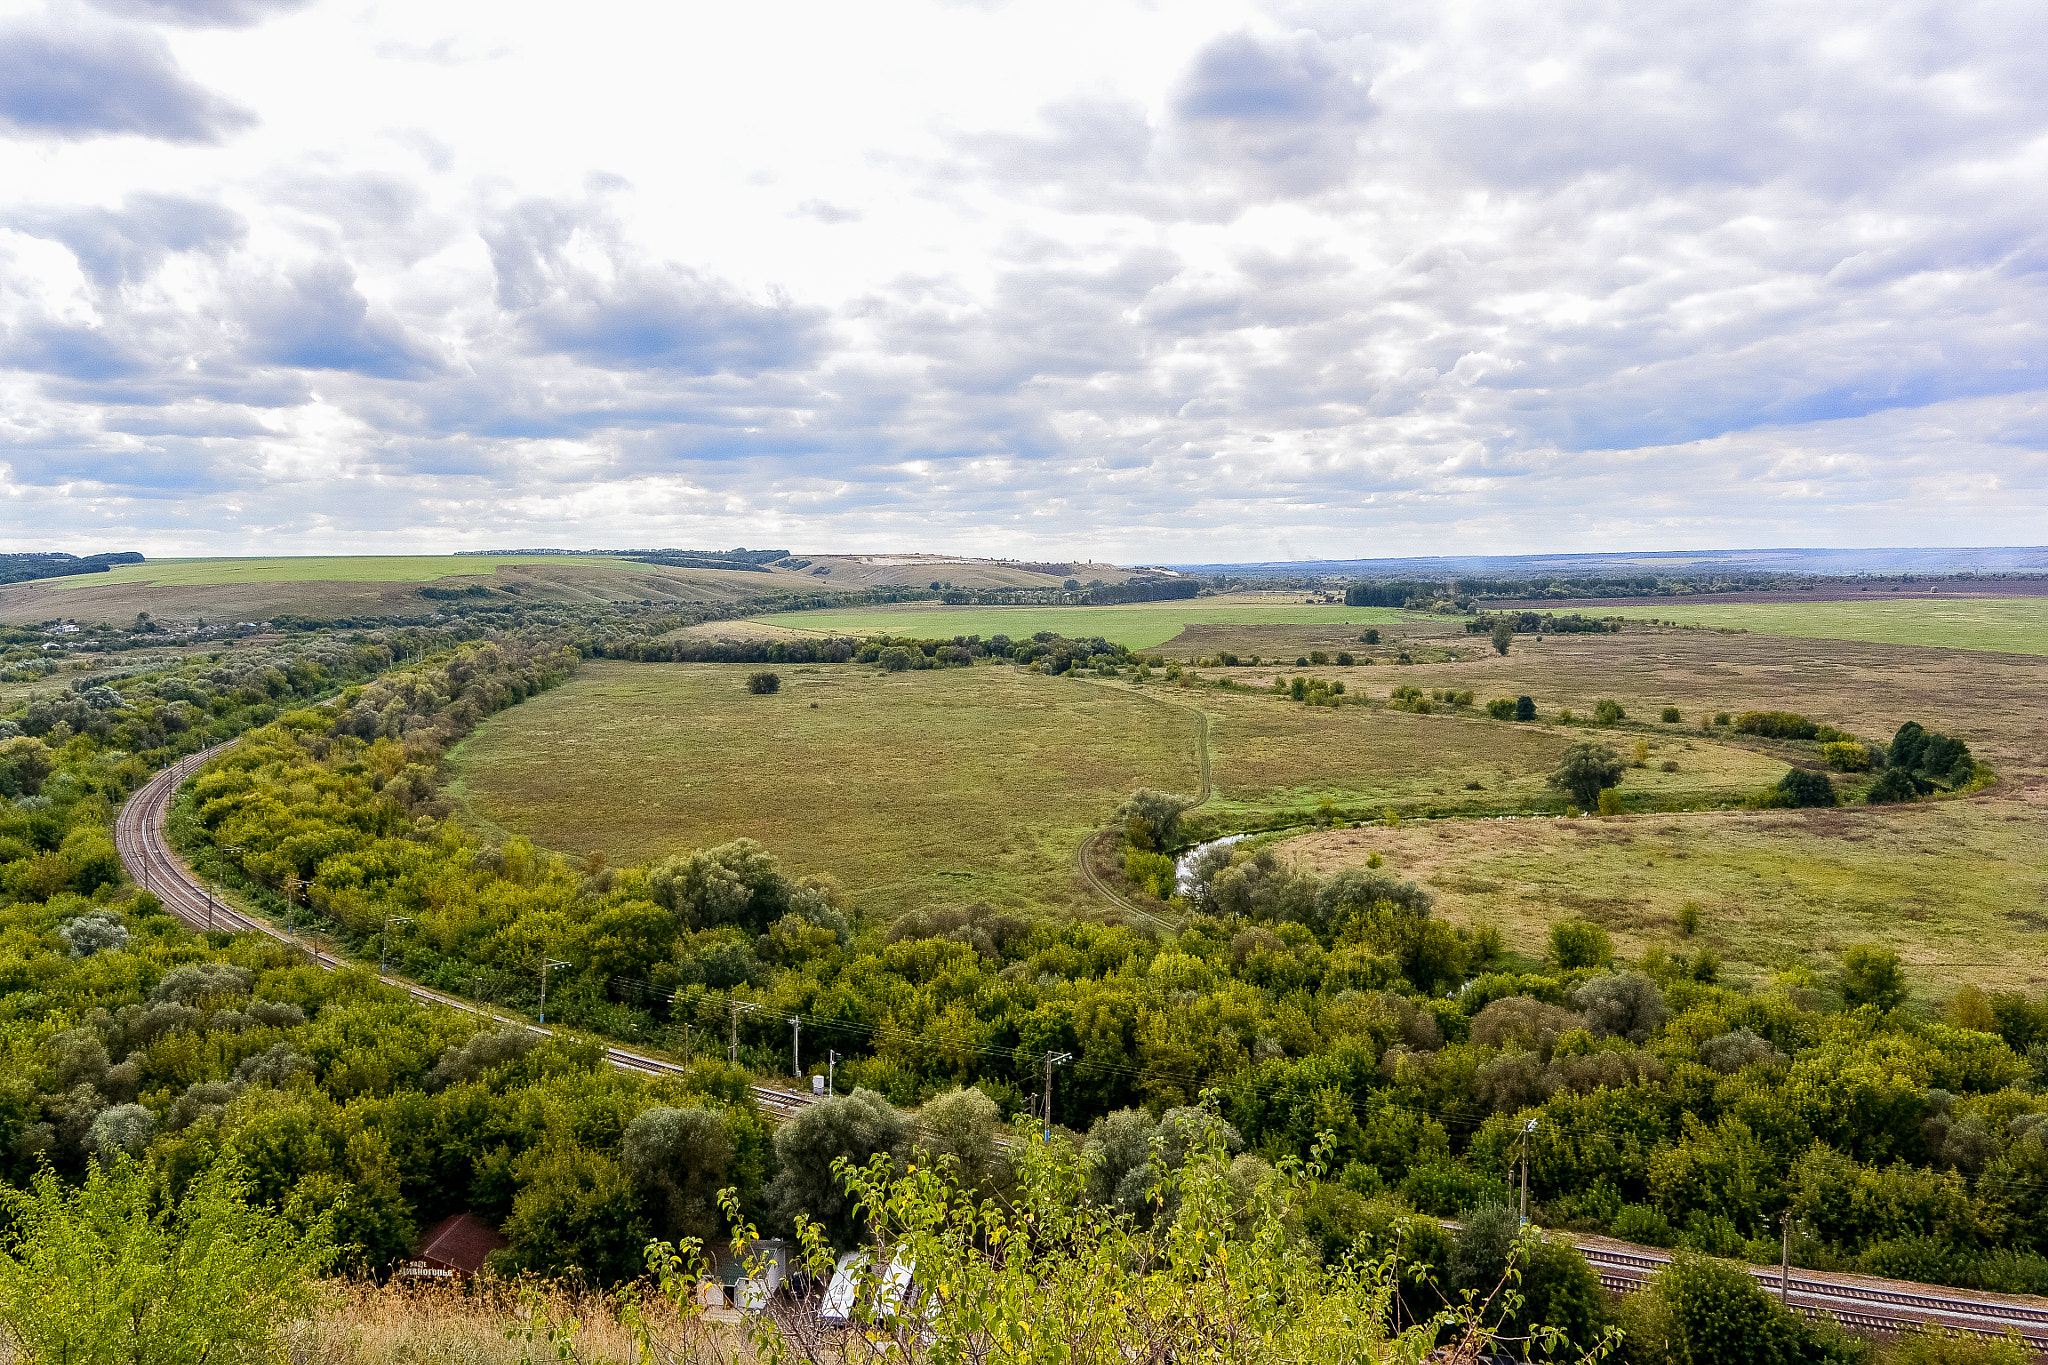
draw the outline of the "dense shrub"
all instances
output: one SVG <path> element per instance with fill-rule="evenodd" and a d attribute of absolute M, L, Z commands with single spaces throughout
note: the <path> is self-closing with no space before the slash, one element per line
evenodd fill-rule
<path fill-rule="evenodd" d="M 1821 755 L 1828 766 L 1837 771 L 1852 773 L 1866 771 L 1870 765 L 1870 754 L 1861 743 L 1853 741 L 1832 741 L 1822 746 Z"/>
<path fill-rule="evenodd" d="M 1779 780 L 1776 788 L 1782 795 L 1784 804 L 1794 807 L 1822 807 L 1838 805 L 1838 795 L 1831 779 L 1823 772 L 1794 767 Z"/>
<path fill-rule="evenodd" d="M 1608 725 L 1618 723 L 1625 718 L 1626 713 L 1618 701 L 1610 698 L 1601 700 L 1596 704 L 1595 717 L 1598 724 Z"/>
<path fill-rule="evenodd" d="M 1547 779 L 1548 785 L 1572 797 L 1582 807 L 1594 807 L 1602 790 L 1614 786 L 1622 780 L 1626 766 L 1625 761 L 1614 749 L 1604 744 L 1589 740 L 1577 742 L 1565 750 L 1558 768 Z"/>
<path fill-rule="evenodd" d="M 1517 698 L 1515 705 L 1515 712 L 1514 719 L 1520 722 L 1532 721 L 1536 718 L 1537 710 L 1532 698 L 1526 695 Z"/>
<path fill-rule="evenodd" d="M 779 691 L 781 680 L 777 673 L 762 671 L 748 675 L 747 684 L 749 692 L 758 695 L 769 694 Z"/>

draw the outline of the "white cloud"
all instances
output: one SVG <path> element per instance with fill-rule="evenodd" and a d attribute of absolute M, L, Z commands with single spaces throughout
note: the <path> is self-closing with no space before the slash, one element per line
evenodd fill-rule
<path fill-rule="evenodd" d="M 1078 3 L 610 7 L 578 14 L 441 0 L 369 10 L 335 0 L 95 0 L 96 10 L 0 2 L 0 25 L 49 59 L 1 111 L 0 306 L 0 480 L 14 544 L 186 550 L 417 549 L 508 543 L 756 543 L 1171 558 L 1669 546 L 2034 542 L 2044 509 L 2047 97 L 2032 69 L 2048 17 L 2014 4 L 1555 6 Z M 127 86 L 91 83 L 125 62 Z"/>

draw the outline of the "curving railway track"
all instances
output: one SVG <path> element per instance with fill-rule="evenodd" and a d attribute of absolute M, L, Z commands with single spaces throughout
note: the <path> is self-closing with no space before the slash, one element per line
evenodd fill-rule
<path fill-rule="evenodd" d="M 2048 1355 L 2048 1304 L 1964 1293 L 1933 1286 L 1856 1276 L 1822 1277 L 1809 1272 L 1793 1274 L 1783 1288 L 1787 1306 L 1812 1316 L 1827 1314 L 1851 1329 L 1890 1335 L 1917 1330 L 1931 1324 L 1984 1336 L 2018 1335 L 2033 1354 Z M 191 773 L 226 746 L 221 745 L 186 757 L 162 771 L 127 800 L 118 813 L 115 830 L 116 846 L 131 875 L 159 898 L 167 909 L 195 928 L 257 932 L 290 944 L 323 968 L 333 970 L 353 964 L 303 945 L 265 920 L 250 917 L 214 899 L 165 839 L 165 821 L 177 790 Z M 1577 1245 L 1606 1288 L 1622 1293 L 1642 1289 L 1671 1259 L 1669 1252 L 1590 1237 Z M 379 979 L 421 1003 L 457 1009 L 549 1037 L 552 1031 L 399 978 L 384 976 Z M 607 1044 L 606 1059 L 616 1068 L 652 1075 L 680 1073 L 684 1068 L 660 1057 Z M 810 1095 L 758 1085 L 752 1091 L 763 1112 L 779 1122 L 813 1103 Z M 1751 1272 L 1773 1295 L 1780 1292 L 1779 1272 L 1775 1268 L 1750 1267 Z"/>
<path fill-rule="evenodd" d="M 352 964 L 331 954 L 321 953 L 262 919 L 250 917 L 217 900 L 170 847 L 165 836 L 165 821 L 177 790 L 196 769 L 226 747 L 224 743 L 188 756 L 160 772 L 125 801 L 116 817 L 115 843 L 126 868 L 137 883 L 154 893 L 169 911 L 196 929 L 257 932 L 289 944 L 326 970 L 335 970 Z M 404 991 L 417 1002 L 456 1009 L 543 1036 L 552 1036 L 553 1030 L 479 1007 L 468 1001 L 395 977 L 381 976 L 382 983 Z M 607 1044 L 607 1060 L 616 1068 L 652 1075 L 679 1074 L 686 1068 L 659 1057 Z M 810 1095 L 758 1085 L 752 1087 L 757 1104 L 773 1120 L 783 1119 L 813 1103 Z"/>

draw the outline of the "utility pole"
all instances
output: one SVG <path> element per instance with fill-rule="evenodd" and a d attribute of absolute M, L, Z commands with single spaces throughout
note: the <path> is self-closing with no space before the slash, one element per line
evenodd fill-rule
<path fill-rule="evenodd" d="M 545 1024 L 545 1001 L 549 972 L 553 969 L 570 966 L 570 962 L 550 959 L 544 953 L 541 968 L 541 984 L 539 1018 L 539 1023 Z"/>
<path fill-rule="evenodd" d="M 1045 1059 L 1045 1072 L 1043 1141 L 1049 1143 L 1053 1108 L 1053 1068 L 1057 1065 L 1062 1065 L 1072 1060 L 1073 1053 L 1063 1053 L 1056 1054 L 1048 1052 Z"/>
<path fill-rule="evenodd" d="M 414 922 L 412 918 L 387 913 L 384 919 L 382 932 L 380 934 L 380 944 L 379 977 L 384 975 L 388 958 L 388 936 L 390 927 L 394 924 L 409 924 Z"/>
<path fill-rule="evenodd" d="M 792 1075 L 801 1078 L 802 1074 L 799 1045 L 800 1037 L 800 1017 L 792 1016 L 787 1020 L 792 1029 Z"/>
<path fill-rule="evenodd" d="M 1537 1127 L 1538 1120 L 1531 1118 L 1525 1122 L 1521 1136 L 1521 1200 L 1520 1217 L 1522 1227 L 1528 1224 L 1529 1139 Z"/>
<path fill-rule="evenodd" d="M 728 1059 L 730 1064 L 737 1064 L 737 1024 L 741 1014 L 755 1011 L 759 1007 L 754 1004 L 733 1000 L 729 1002 L 731 1013 L 731 1029 Z"/>
<path fill-rule="evenodd" d="M 836 1095 L 836 1063 L 838 1056 L 835 1050 L 828 1050 L 828 1083 L 827 1090 L 828 1096 Z"/>
<path fill-rule="evenodd" d="M 479 1016 L 483 1013 L 481 988 L 483 978 L 481 973 L 473 973 L 473 999 Z"/>
<path fill-rule="evenodd" d="M 1781 1274 L 1780 1287 L 1781 1307 L 1788 1305 L 1789 1285 L 1789 1238 L 1792 1219 L 1789 1208 L 1780 1214 L 1782 1240 L 1781 1247 Z"/>
<path fill-rule="evenodd" d="M 294 888 L 308 888 L 311 883 L 303 879 L 287 876 L 283 882 L 287 907 L 287 930 L 296 945 L 297 941 L 295 922 L 293 892 Z"/>
<path fill-rule="evenodd" d="M 208 878 L 203 882 L 207 901 L 207 929 L 212 932 L 214 926 L 214 916 L 215 900 L 212 880 Z"/>

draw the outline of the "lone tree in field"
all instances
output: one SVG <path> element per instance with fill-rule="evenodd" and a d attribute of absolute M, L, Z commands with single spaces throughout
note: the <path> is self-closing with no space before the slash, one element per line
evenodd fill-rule
<path fill-rule="evenodd" d="M 1590 741 L 1581 741 L 1566 749 L 1559 768 L 1546 779 L 1551 787 L 1569 794 L 1581 808 L 1591 809 L 1597 806 L 1599 794 L 1602 790 L 1616 785 L 1622 780 L 1626 767 L 1624 759 L 1610 746 Z"/>
<path fill-rule="evenodd" d="M 748 688 L 751 693 L 758 695 L 769 694 L 779 691 L 781 681 L 777 673 L 764 671 L 750 674 L 748 680 Z"/>
<path fill-rule="evenodd" d="M 1513 633 L 1512 628 L 1504 618 L 1495 622 L 1491 634 L 1492 644 L 1498 654 L 1505 656 L 1509 651 Z"/>
<path fill-rule="evenodd" d="M 1133 848 L 1146 852 L 1169 849 L 1180 841 L 1180 817 L 1194 803 L 1184 796 L 1140 788 L 1132 794 L 1116 813 L 1123 822 L 1126 841 Z"/>
<path fill-rule="evenodd" d="M 1515 706 L 1514 719 L 1519 722 L 1525 722 L 1532 721 L 1536 718 L 1537 710 L 1532 698 L 1526 695 L 1522 695 L 1516 699 Z"/>

